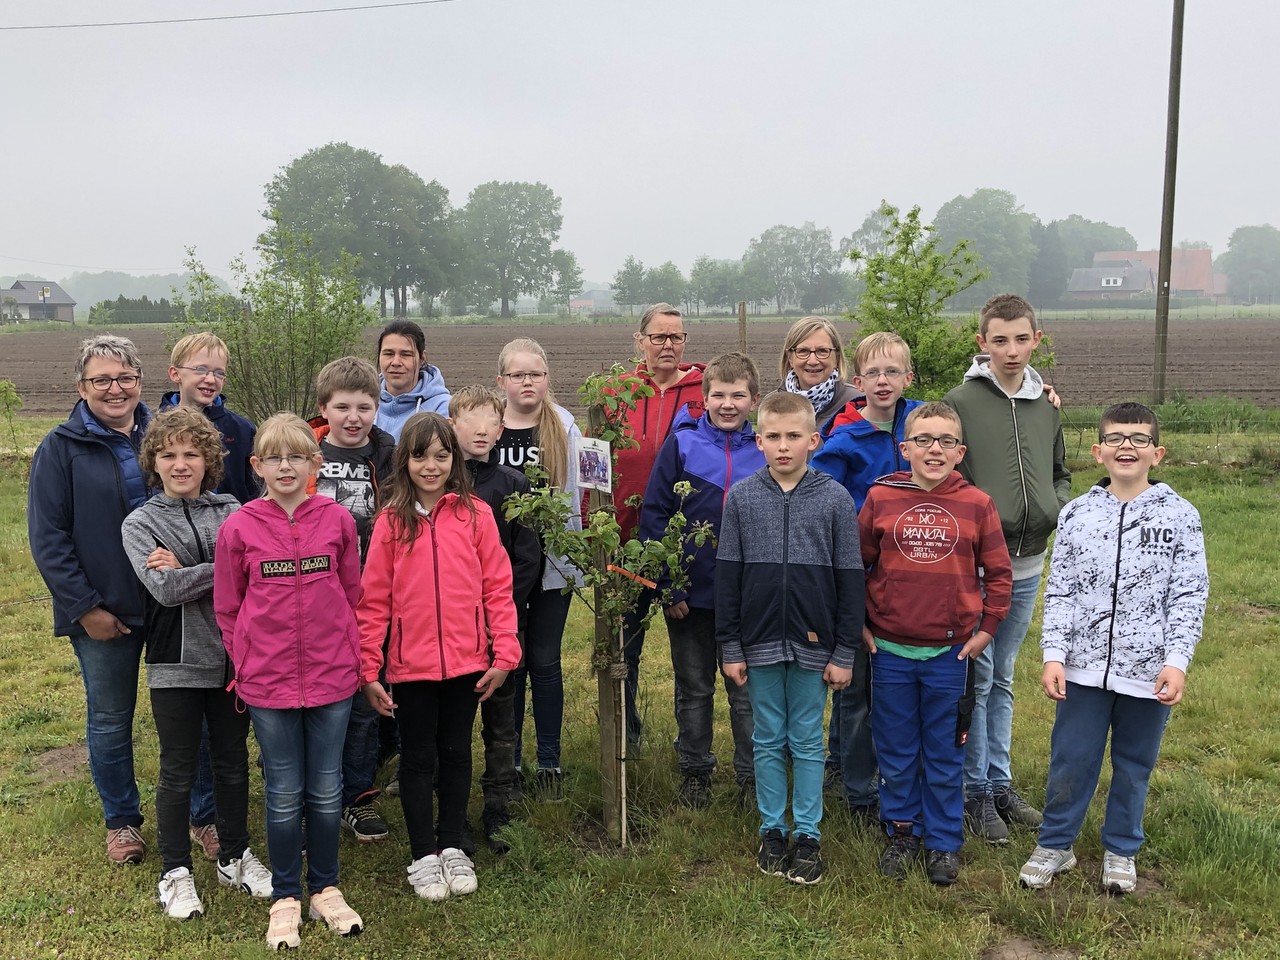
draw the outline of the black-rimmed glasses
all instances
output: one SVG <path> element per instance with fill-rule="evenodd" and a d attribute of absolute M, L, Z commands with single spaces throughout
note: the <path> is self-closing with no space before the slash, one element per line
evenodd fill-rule
<path fill-rule="evenodd" d="M 685 343 L 688 335 L 685 333 L 658 333 L 654 334 L 637 334 L 637 338 L 647 339 L 652 345 L 661 346 L 668 343 L 675 345 L 679 345 Z"/>
<path fill-rule="evenodd" d="M 942 448 L 947 450 L 954 449 L 961 444 L 961 440 L 953 436 L 934 436 L 922 434 L 905 438 L 906 442 L 914 443 L 917 446 L 926 449 L 930 448 L 936 441 Z"/>
<path fill-rule="evenodd" d="M 1114 432 L 1100 435 L 1099 440 L 1100 445 L 1112 447 L 1120 447 L 1127 439 L 1135 449 L 1145 448 L 1151 446 L 1155 443 L 1154 439 L 1151 435 L 1142 433 L 1129 434 Z"/>
<path fill-rule="evenodd" d="M 141 382 L 141 376 L 136 374 L 114 377 L 100 376 L 89 378 L 82 378 L 81 382 L 89 384 L 93 389 L 105 393 L 111 389 L 112 384 L 118 384 L 121 389 L 126 391 L 134 388 Z"/>

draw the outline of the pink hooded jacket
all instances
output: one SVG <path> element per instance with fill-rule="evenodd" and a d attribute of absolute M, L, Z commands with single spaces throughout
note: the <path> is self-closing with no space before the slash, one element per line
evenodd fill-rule
<path fill-rule="evenodd" d="M 399 540 L 399 521 L 385 510 L 377 517 L 369 545 L 357 613 L 361 640 L 361 681 L 377 680 L 384 661 L 383 648 L 390 628 L 386 659 L 386 679 L 391 683 L 428 680 L 436 681 L 488 670 L 492 666 L 511 671 L 517 667 L 521 655 L 512 590 L 512 570 L 489 505 L 474 497 L 474 517 L 454 493 L 441 496 L 428 518 L 424 517 L 412 547 Z"/>
<path fill-rule="evenodd" d="M 326 496 L 312 496 L 298 506 L 291 521 L 279 503 L 269 499 L 253 500 L 231 516 L 218 531 L 214 567 L 214 609 L 235 673 L 232 685 L 241 699 L 250 706 L 280 709 L 322 706 L 350 697 L 358 687 L 359 641 L 354 612 L 360 589 L 359 547 L 354 520 L 347 510 Z"/>

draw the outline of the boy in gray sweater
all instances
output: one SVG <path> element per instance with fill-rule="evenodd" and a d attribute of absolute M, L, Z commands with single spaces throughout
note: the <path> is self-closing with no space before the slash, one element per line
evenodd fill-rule
<path fill-rule="evenodd" d="M 157 833 L 163 863 L 158 898 L 168 917 L 187 920 L 204 912 L 194 884 L 188 821 L 189 799 L 196 772 L 202 724 L 208 723 L 220 850 L 217 868 L 218 882 L 263 898 L 272 895 L 271 875 L 249 849 L 247 818 L 248 792 L 247 711 L 236 710 L 235 695 L 226 690 L 232 672 L 212 608 L 213 562 L 217 528 L 240 505 L 234 495 L 212 493 L 223 477 L 222 435 L 200 412 L 176 407 L 155 417 L 142 441 L 140 464 L 149 485 L 164 489 L 128 516 L 122 525 L 123 545 L 131 564 L 146 590 L 144 613 L 146 628 L 146 676 L 160 747 L 160 772 L 156 795 Z"/>

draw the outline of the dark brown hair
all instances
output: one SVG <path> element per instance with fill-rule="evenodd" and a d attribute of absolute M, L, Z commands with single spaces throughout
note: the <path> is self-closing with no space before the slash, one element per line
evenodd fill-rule
<path fill-rule="evenodd" d="M 446 418 L 434 412 L 421 412 L 410 417 L 403 427 L 393 461 L 391 491 L 384 508 L 393 518 L 398 528 L 400 542 L 412 546 L 417 537 L 423 520 L 417 511 L 417 491 L 410 474 L 409 459 L 423 457 L 433 442 L 437 441 L 454 457 L 444 488 L 445 492 L 458 494 L 459 508 L 469 511 L 474 521 L 475 513 L 471 485 L 463 454 L 455 433 Z"/>
<path fill-rule="evenodd" d="M 982 336 L 986 336 L 990 319 L 1009 321 L 1025 318 L 1030 321 L 1033 334 L 1040 329 L 1032 306 L 1026 299 L 1015 294 L 1002 294 L 991 297 L 980 310 L 980 324 L 979 331 Z"/>

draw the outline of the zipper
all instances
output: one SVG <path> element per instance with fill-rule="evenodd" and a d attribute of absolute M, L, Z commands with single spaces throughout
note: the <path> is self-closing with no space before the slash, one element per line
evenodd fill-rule
<path fill-rule="evenodd" d="M 184 499 L 182 503 L 185 518 L 192 532 L 195 541 L 198 559 L 200 563 L 205 563 L 209 562 L 203 539 L 200 535 L 195 525 L 190 511 L 188 502 Z"/>
<path fill-rule="evenodd" d="M 397 636 L 396 653 L 396 660 L 397 666 L 403 664 L 403 617 L 396 617 Z"/>
<path fill-rule="evenodd" d="M 298 669 L 298 702 L 301 707 L 306 707 L 304 675 L 303 614 L 300 545 L 299 535 L 295 518 L 291 515 L 288 520 L 293 543 L 293 550 L 295 566 L 295 600 L 297 631 L 296 638 Z"/>
<path fill-rule="evenodd" d="M 1115 567 L 1112 588 L 1112 604 L 1107 643 L 1107 660 L 1102 688 L 1107 690 L 1110 671 L 1112 664 L 1114 631 L 1116 611 L 1118 604 L 1119 579 L 1121 564 L 1125 513 L 1127 506 L 1127 502 L 1122 502 L 1119 517 Z"/>
<path fill-rule="evenodd" d="M 1017 550 L 1014 554 L 1021 557 L 1029 520 L 1029 498 L 1027 492 L 1026 479 L 1022 456 L 1022 448 L 1018 439 L 1019 433 L 1018 421 L 1016 413 L 1016 400 L 1010 396 L 1011 414 L 1015 444 L 1016 458 L 1023 501 L 1023 515 Z"/>
<path fill-rule="evenodd" d="M 729 490 L 732 483 L 732 459 L 731 455 L 732 437 L 727 437 L 725 445 L 726 471 L 726 476 L 722 496 L 721 512 L 723 512 Z"/>
<path fill-rule="evenodd" d="M 789 504 L 792 491 L 783 491 L 783 524 L 782 535 L 783 541 L 782 572 L 783 609 L 782 616 L 784 648 L 790 648 L 790 643 L 788 631 L 789 621 L 789 588 L 788 583 L 789 561 Z"/>
<path fill-rule="evenodd" d="M 436 531 L 432 517 L 427 515 L 426 520 L 430 528 L 432 547 L 432 558 L 435 594 L 435 612 L 437 623 L 437 634 L 440 659 L 441 681 L 447 678 L 444 645 L 444 636 L 441 611 L 441 597 L 438 546 Z M 440 507 L 438 501 L 436 508 Z"/>

